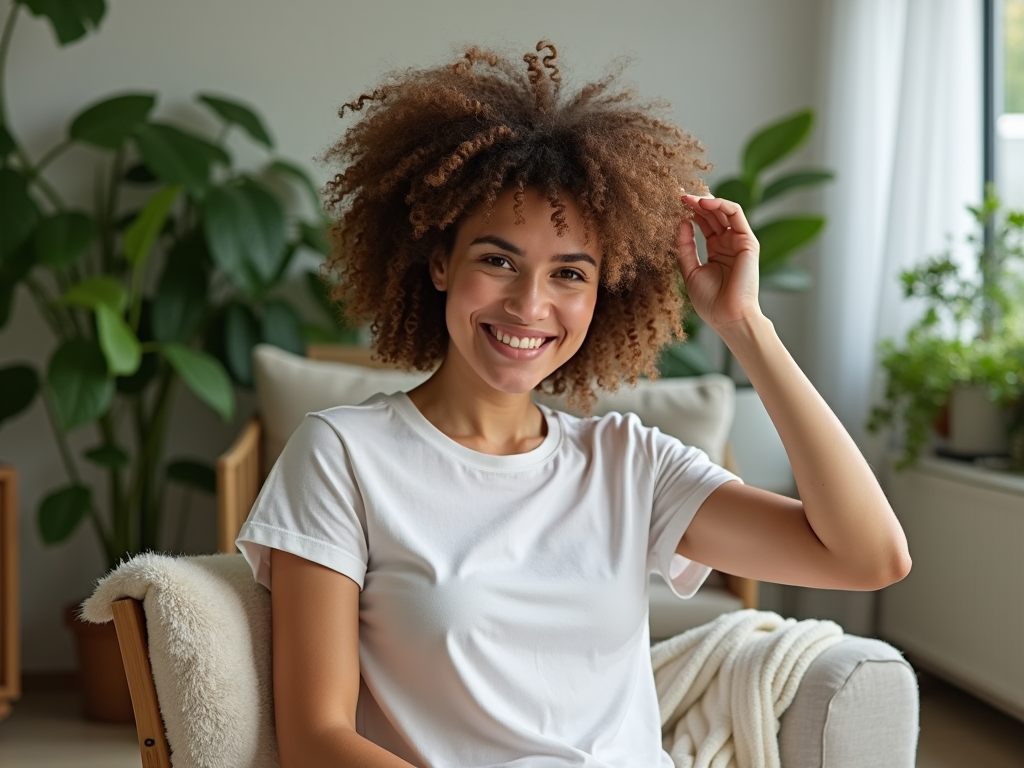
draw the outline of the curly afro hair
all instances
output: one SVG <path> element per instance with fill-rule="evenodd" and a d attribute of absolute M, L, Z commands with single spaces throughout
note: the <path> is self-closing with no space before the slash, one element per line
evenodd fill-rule
<path fill-rule="evenodd" d="M 615 72 L 570 94 L 563 94 L 555 46 L 544 40 L 523 57 L 525 67 L 492 51 L 472 47 L 455 64 L 390 73 L 377 89 L 342 107 L 339 114 L 362 112 L 362 116 L 325 155 L 344 169 L 326 185 L 327 207 L 337 217 L 326 267 L 337 275 L 332 297 L 344 304 L 349 320 L 370 326 L 375 351 L 381 360 L 424 371 L 435 367 L 446 353 L 445 295 L 434 288 L 428 270 L 429 255 L 440 247 L 450 252 L 458 224 L 470 211 L 490 211 L 502 190 L 514 188 L 518 214 L 525 188 L 538 189 L 552 205 L 552 221 L 560 235 L 565 229 L 565 198 L 571 198 L 580 210 L 588 237 L 596 231 L 602 250 L 602 271 L 592 326 L 578 352 L 538 386 L 589 412 L 596 388 L 615 390 L 623 380 L 633 385 L 641 375 L 655 376 L 658 351 L 675 338 L 684 339 L 676 253 L 678 226 L 690 215 L 681 202 L 680 187 L 695 194 L 706 189 L 699 175 L 711 167 L 702 161 L 703 148 L 695 138 L 657 116 L 664 103 L 639 103 L 631 90 L 617 90 Z"/>

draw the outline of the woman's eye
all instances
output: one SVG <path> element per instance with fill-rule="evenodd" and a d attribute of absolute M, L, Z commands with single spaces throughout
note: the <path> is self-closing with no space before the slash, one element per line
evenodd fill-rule
<path fill-rule="evenodd" d="M 511 269 L 511 264 L 507 258 L 500 256 L 488 256 L 484 257 L 484 262 L 503 269 Z"/>
<path fill-rule="evenodd" d="M 576 270 L 570 269 L 563 269 L 558 272 L 557 275 L 562 278 L 572 281 L 585 281 L 585 276 Z"/>

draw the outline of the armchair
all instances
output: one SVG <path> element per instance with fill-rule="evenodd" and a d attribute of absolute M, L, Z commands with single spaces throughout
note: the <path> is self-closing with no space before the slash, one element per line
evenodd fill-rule
<path fill-rule="evenodd" d="M 106 576 L 83 607 L 84 618 L 95 623 L 114 620 L 131 690 L 143 768 L 277 768 L 278 761 L 272 708 L 269 593 L 255 582 L 241 554 L 173 558 L 154 554 L 140 555 Z M 916 676 L 897 650 L 880 641 L 846 636 L 811 662 L 788 709 L 778 719 L 778 739 L 784 768 L 910 768 L 914 767 L 919 715 Z M 314 350 L 319 360 L 305 360 L 271 348 L 259 348 L 254 356 L 262 416 L 251 421 L 218 465 L 219 539 L 222 550 L 234 552 L 233 541 L 270 466 L 302 414 L 341 402 L 358 402 L 375 392 L 415 386 L 414 375 L 364 365 L 366 352 L 329 350 L 335 362 L 324 361 L 325 350 Z M 723 611 L 756 605 L 756 582 L 724 576 L 716 596 L 701 608 L 702 589 L 691 601 L 681 601 L 652 583 L 650 616 L 653 640 L 670 636 L 711 619 Z M 731 389 L 712 379 L 697 389 L 671 395 L 696 402 L 687 420 L 689 428 L 703 422 L 711 436 L 706 444 L 713 456 L 726 462 L 724 441 L 731 417 Z M 652 416 L 662 393 L 642 392 L 637 407 Z M 636 410 L 603 402 L 606 409 Z M 691 609 L 687 615 L 677 613 L 681 603 Z M 652 420 L 668 432 L 675 427 Z M 359 698 L 372 695 L 364 685 Z"/>

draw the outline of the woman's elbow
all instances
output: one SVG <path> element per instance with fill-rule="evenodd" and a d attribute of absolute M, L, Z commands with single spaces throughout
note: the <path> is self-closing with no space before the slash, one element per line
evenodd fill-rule
<path fill-rule="evenodd" d="M 904 579 L 910 572 L 912 565 L 912 560 L 906 543 L 901 536 L 901 541 L 895 543 L 875 564 L 871 573 L 865 575 L 865 583 L 862 589 L 874 591 L 882 589 Z"/>

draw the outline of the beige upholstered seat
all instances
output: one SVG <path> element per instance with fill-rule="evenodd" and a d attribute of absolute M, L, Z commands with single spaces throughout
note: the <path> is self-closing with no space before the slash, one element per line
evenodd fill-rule
<path fill-rule="evenodd" d="M 175 768 L 276 768 L 278 761 L 273 726 L 270 663 L 270 593 L 255 582 L 241 554 L 178 558 L 147 554 L 127 562 L 103 579 L 84 607 L 85 619 L 98 622 L 115 620 L 135 709 L 140 748 L 145 768 L 168 768 L 171 750 Z M 879 641 L 848 636 L 816 658 L 805 674 L 791 705 L 782 716 L 778 739 L 784 768 L 910 768 L 914 766 L 918 727 L 918 700 L 915 674 L 895 649 Z"/>

